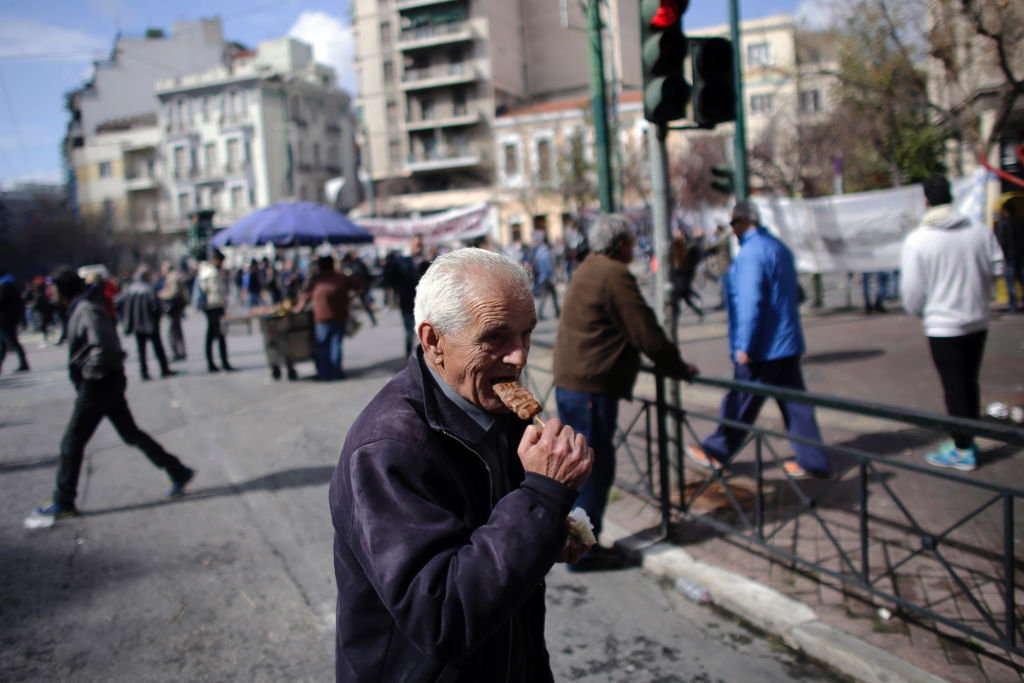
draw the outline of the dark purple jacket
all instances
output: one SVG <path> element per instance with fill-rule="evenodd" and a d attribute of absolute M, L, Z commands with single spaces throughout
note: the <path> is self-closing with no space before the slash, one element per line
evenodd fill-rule
<path fill-rule="evenodd" d="M 407 368 L 397 374 L 366 407 L 349 431 L 330 488 L 330 504 L 335 531 L 334 560 L 338 591 L 336 673 L 337 681 L 464 681 L 468 682 L 511 681 L 534 683 L 553 680 L 544 640 L 544 578 L 560 554 L 568 534 L 566 520 L 577 492 L 545 476 L 524 473 L 516 451 L 527 422 L 509 419 L 507 464 L 509 484 L 506 488 L 483 454 L 484 430 L 443 394 L 422 362 L 422 351 L 417 347 Z"/>

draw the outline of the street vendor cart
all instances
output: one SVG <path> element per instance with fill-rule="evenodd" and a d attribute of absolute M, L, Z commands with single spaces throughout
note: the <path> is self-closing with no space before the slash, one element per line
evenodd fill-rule
<path fill-rule="evenodd" d="M 264 314 L 259 317 L 260 328 L 264 336 L 264 343 L 268 364 L 274 379 L 280 379 L 282 365 L 286 368 L 288 380 L 294 380 L 298 378 L 293 363 L 309 360 L 315 360 L 316 349 L 312 311 Z"/>

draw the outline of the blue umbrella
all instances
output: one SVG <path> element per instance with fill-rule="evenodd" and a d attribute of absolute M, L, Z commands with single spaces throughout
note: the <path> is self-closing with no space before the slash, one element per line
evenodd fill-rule
<path fill-rule="evenodd" d="M 251 213 L 215 235 L 210 242 L 215 247 L 242 245 L 258 245 L 273 244 L 279 246 L 315 245 L 327 242 L 333 244 L 373 242 L 373 235 L 348 219 L 344 214 L 329 207 L 311 202 L 283 202 Z"/>

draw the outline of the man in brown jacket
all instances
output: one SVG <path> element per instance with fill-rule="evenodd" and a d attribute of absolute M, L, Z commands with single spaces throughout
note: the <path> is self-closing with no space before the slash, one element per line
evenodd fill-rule
<path fill-rule="evenodd" d="M 671 377 L 688 380 L 699 372 L 696 367 L 687 363 L 658 323 L 654 312 L 646 302 L 627 266 L 632 261 L 635 239 L 627 219 L 620 214 L 600 215 L 591 227 L 588 237 L 591 252 L 574 273 L 566 292 L 554 350 L 554 379 L 559 418 L 585 437 L 596 453 L 592 474 L 580 490 L 578 504 L 586 510 L 599 536 L 608 495 L 615 473 L 614 435 L 620 398 L 631 399 L 633 386 L 639 370 L 641 352 Z M 595 546 L 574 568 L 578 571 L 608 566 L 617 559 Z"/>
<path fill-rule="evenodd" d="M 295 308 L 302 309 L 308 300 L 312 302 L 316 347 L 317 379 L 324 381 L 344 379 L 345 375 L 342 369 L 342 342 L 347 330 L 351 297 L 360 291 L 360 284 L 354 277 L 335 271 L 333 256 L 320 256 L 317 261 L 317 274 L 310 279 Z"/>

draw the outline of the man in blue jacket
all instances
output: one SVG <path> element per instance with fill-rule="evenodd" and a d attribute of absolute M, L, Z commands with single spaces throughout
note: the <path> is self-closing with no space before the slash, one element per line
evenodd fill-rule
<path fill-rule="evenodd" d="M 728 318 L 728 334 L 735 379 L 805 390 L 799 359 L 805 350 L 799 312 L 799 290 L 793 255 L 786 246 L 759 224 L 757 207 L 748 199 L 737 203 L 733 210 L 731 226 L 741 245 L 740 251 L 730 267 L 722 290 Z M 720 424 L 716 432 L 703 441 L 702 448 L 692 444 L 686 449 L 688 457 L 701 465 L 725 467 L 743 443 L 747 430 Z M 817 441 L 821 440 L 812 405 L 780 399 L 778 403 L 788 434 Z M 785 470 L 792 476 L 826 476 L 830 470 L 826 454 L 820 448 L 792 442 L 797 461 L 784 463 Z M 730 391 L 722 401 L 720 418 L 751 424 L 756 420 L 765 397 L 738 391 Z"/>
<path fill-rule="evenodd" d="M 506 256 L 478 249 L 460 249 L 437 258 L 420 281 L 415 296 L 415 325 L 419 343 L 406 366 L 375 396 L 350 428 L 328 493 L 334 528 L 334 560 L 337 588 L 336 680 L 341 681 L 545 682 L 553 680 L 544 639 L 544 577 L 557 560 L 578 560 L 579 549 L 567 545 L 567 516 L 592 466 L 593 455 L 584 438 L 552 416 L 543 428 L 512 415 L 496 394 L 493 383 L 518 380 L 526 364 L 536 315 L 527 272 Z"/>

